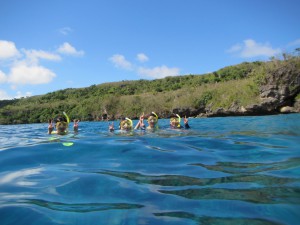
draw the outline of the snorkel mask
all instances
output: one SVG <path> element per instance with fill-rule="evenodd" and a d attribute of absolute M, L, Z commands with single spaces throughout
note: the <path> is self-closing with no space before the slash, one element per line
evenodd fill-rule
<path fill-rule="evenodd" d="M 148 118 L 147 121 L 149 125 L 148 129 L 158 129 L 158 117 L 156 113 L 154 112 L 152 112 Z"/>
<path fill-rule="evenodd" d="M 67 130 L 68 125 L 67 122 L 63 121 L 60 121 L 56 123 L 56 127 L 58 135 L 59 134 L 65 134 Z"/>
<path fill-rule="evenodd" d="M 154 112 L 152 112 L 150 116 L 149 116 L 147 121 L 149 122 L 147 123 L 151 122 L 152 119 L 155 124 L 158 122 L 158 117 L 156 113 Z"/>
<path fill-rule="evenodd" d="M 181 118 L 178 114 L 174 114 L 178 117 L 172 117 L 171 116 L 170 121 L 171 125 L 173 123 L 179 123 L 176 125 L 179 129 L 180 126 Z"/>
<path fill-rule="evenodd" d="M 120 123 L 120 126 L 121 130 L 131 130 L 133 126 L 133 123 L 131 119 L 127 118 L 126 117 L 124 121 L 123 119 Z"/>

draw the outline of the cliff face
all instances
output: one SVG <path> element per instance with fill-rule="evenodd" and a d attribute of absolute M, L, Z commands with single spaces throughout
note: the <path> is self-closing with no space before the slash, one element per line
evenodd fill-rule
<path fill-rule="evenodd" d="M 299 112 L 299 108 L 296 107 L 300 104 L 299 103 L 295 104 L 296 102 L 296 97 L 300 91 L 300 70 L 297 66 L 297 64 L 287 64 L 287 66 L 279 68 L 272 73 L 267 77 L 267 81 L 266 85 L 261 86 L 260 96 L 262 100 L 262 106 L 273 111 L 278 112 Z"/>
<path fill-rule="evenodd" d="M 287 62 L 275 69 L 266 72 L 267 74 L 264 80 L 261 84 L 259 90 L 260 94 L 260 103 L 246 106 L 240 106 L 233 102 L 231 106 L 227 109 L 220 108 L 214 111 L 210 111 L 208 106 L 205 110 L 200 112 L 199 116 L 202 117 L 231 116 L 240 115 L 263 115 L 285 113 L 291 113 L 300 112 L 300 100 L 295 99 L 300 92 L 300 66 L 296 63 Z"/>

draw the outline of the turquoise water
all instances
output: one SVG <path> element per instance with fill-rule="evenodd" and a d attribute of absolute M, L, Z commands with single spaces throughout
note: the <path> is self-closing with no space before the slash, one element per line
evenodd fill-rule
<path fill-rule="evenodd" d="M 156 132 L 108 133 L 108 122 L 80 122 L 78 135 L 71 132 L 66 136 L 47 135 L 47 124 L 0 126 L 0 225 L 86 224 L 132 225 L 139 224 L 185 225 L 196 224 L 255 224 L 299 224 L 300 218 L 300 114 L 257 117 L 238 117 L 195 119 L 189 119 L 190 130 L 172 130 L 168 128 L 168 120 L 159 120 L 161 129 Z M 66 147 L 66 143 L 74 144 Z"/>

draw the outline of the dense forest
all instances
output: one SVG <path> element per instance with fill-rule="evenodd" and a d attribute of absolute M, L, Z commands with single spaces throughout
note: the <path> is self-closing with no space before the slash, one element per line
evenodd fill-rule
<path fill-rule="evenodd" d="M 60 114 L 64 111 L 68 113 L 71 119 L 79 119 L 82 121 L 100 120 L 107 117 L 110 119 L 116 119 L 123 115 L 132 118 L 138 118 L 141 113 L 154 111 L 161 117 L 168 117 L 171 113 L 176 112 L 180 109 L 190 109 L 187 116 L 195 116 L 199 113 L 220 108 L 228 109 L 233 104 L 241 106 L 246 106 L 252 104 L 256 104 L 260 102 L 259 92 L 260 86 L 266 82 L 268 74 L 272 74 L 276 69 L 293 65 L 300 69 L 300 59 L 299 55 L 294 54 L 292 55 L 284 55 L 284 59 L 272 59 L 266 62 L 257 61 L 255 62 L 246 62 L 236 65 L 226 67 L 214 72 L 200 75 L 195 74 L 167 77 L 163 79 L 149 80 L 124 81 L 94 85 L 84 88 L 70 88 L 49 93 L 42 95 L 10 100 L 6 100 L 0 101 L 0 124 L 37 123 L 45 123 L 49 118 L 53 118 Z"/>

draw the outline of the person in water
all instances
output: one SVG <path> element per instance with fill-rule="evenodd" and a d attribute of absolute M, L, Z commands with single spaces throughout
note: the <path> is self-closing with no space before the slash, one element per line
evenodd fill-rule
<path fill-rule="evenodd" d="M 54 129 L 53 125 L 53 121 L 54 120 L 50 119 L 48 121 L 48 134 L 51 134 Z"/>
<path fill-rule="evenodd" d="M 58 116 L 55 120 L 55 125 L 56 131 L 51 131 L 51 134 L 56 133 L 54 134 L 64 135 L 68 133 L 68 128 L 70 120 L 69 119 L 68 115 L 64 112 L 63 111 L 64 117 L 62 116 Z M 49 123 L 48 130 L 49 132 L 49 127 L 50 125 Z"/>
<path fill-rule="evenodd" d="M 147 123 L 148 121 L 148 125 L 147 129 L 144 123 L 144 113 L 141 115 L 139 121 L 136 125 L 134 129 L 139 129 L 144 130 L 146 129 L 153 130 L 158 128 L 158 117 L 156 113 L 154 112 L 153 112 L 148 116 Z"/>
<path fill-rule="evenodd" d="M 114 123 L 113 122 L 109 124 L 109 131 L 112 132 L 114 131 Z"/>
<path fill-rule="evenodd" d="M 74 121 L 74 125 L 73 126 L 74 132 L 78 132 L 79 124 L 80 120 L 79 119 L 75 119 Z"/>
<path fill-rule="evenodd" d="M 172 129 L 180 129 L 182 128 L 189 129 L 190 127 L 188 123 L 188 120 L 185 116 L 184 121 L 184 127 L 180 125 L 181 119 L 181 117 L 177 114 L 172 114 L 170 118 L 170 125 Z"/>
<path fill-rule="evenodd" d="M 133 124 L 132 120 L 126 117 L 125 119 L 123 116 L 123 119 L 122 117 L 119 125 L 119 129 L 124 131 L 128 131 L 132 130 L 133 126 Z M 115 130 L 114 127 L 114 123 L 110 123 L 112 124 L 109 124 L 109 131 L 112 132 Z"/>
<path fill-rule="evenodd" d="M 119 125 L 120 130 L 122 130 L 129 131 L 133 129 L 133 124 L 132 120 L 126 117 L 127 118 L 122 118 L 122 119 Z"/>

